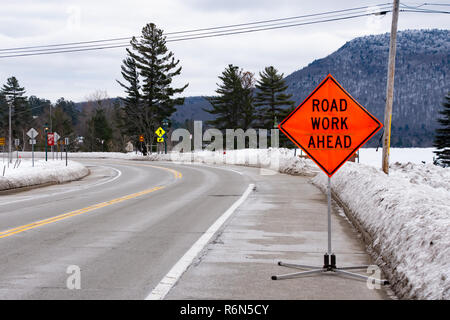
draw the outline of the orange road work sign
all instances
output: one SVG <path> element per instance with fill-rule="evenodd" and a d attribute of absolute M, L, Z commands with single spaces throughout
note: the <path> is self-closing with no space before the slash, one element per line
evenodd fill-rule
<path fill-rule="evenodd" d="M 140 142 L 144 142 L 144 137 L 145 136 L 141 135 L 140 134 L 139 139 Z"/>
<path fill-rule="evenodd" d="M 353 98 L 332 76 L 328 75 L 310 95 L 287 117 L 278 125 L 279 129 L 292 141 L 299 147 L 330 177 L 363 145 L 381 128 L 382 124 Z"/>

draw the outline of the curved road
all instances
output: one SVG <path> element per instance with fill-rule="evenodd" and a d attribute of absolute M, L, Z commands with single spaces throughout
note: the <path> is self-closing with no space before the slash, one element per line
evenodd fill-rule
<path fill-rule="evenodd" d="M 235 171 L 199 165 L 178 165 L 171 163 L 154 163 L 119 160 L 78 160 L 90 168 L 92 174 L 80 181 L 36 189 L 9 195 L 0 195 L 0 299 L 144 299 L 171 268 L 208 228 L 240 197 L 247 187 L 249 178 Z M 81 271 L 81 290 L 67 290 L 68 266 L 77 265 Z"/>

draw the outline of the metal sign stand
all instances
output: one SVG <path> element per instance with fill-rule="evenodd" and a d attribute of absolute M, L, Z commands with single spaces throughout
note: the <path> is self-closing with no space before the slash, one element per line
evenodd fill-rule
<path fill-rule="evenodd" d="M 304 265 L 284 263 L 280 261 L 277 265 L 294 269 L 309 270 L 307 271 L 299 272 L 281 275 L 272 276 L 272 280 L 279 280 L 290 279 L 305 276 L 305 275 L 320 274 L 331 272 L 367 281 L 369 279 L 378 284 L 385 285 L 390 283 L 386 280 L 377 279 L 359 274 L 346 271 L 347 270 L 367 269 L 370 266 L 364 265 L 360 266 L 338 267 L 336 265 L 336 256 L 332 253 L 331 232 L 331 178 L 328 177 L 327 197 L 328 199 L 328 250 L 324 257 L 324 263 L 323 267 Z"/>

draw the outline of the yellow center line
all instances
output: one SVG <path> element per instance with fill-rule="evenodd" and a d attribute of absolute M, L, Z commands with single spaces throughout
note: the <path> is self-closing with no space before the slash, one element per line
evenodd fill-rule
<path fill-rule="evenodd" d="M 117 198 L 104 202 L 96 204 L 83 208 L 42 220 L 10 229 L 0 232 L 0 239 L 32 229 L 45 225 L 82 214 L 114 204 L 118 203 L 160 190 L 165 188 L 165 186 L 159 186 L 128 195 Z M 182 174 L 175 170 L 163 167 L 148 165 L 143 165 L 161 169 L 163 169 L 172 173 L 176 179 L 182 178 Z"/>
<path fill-rule="evenodd" d="M 172 173 L 175 179 L 181 179 L 182 177 L 182 173 L 173 169 L 159 166 L 152 165 L 146 164 L 136 163 L 131 164 L 134 166 L 142 166 L 155 168 L 164 170 Z M 114 163 L 124 165 L 124 163 L 122 162 L 111 162 Z M 135 161 L 133 162 L 137 162 L 139 161 Z M 134 160 L 129 160 L 132 161 Z"/>
<path fill-rule="evenodd" d="M 170 172 L 174 175 L 175 179 L 178 179 L 182 178 L 182 174 L 180 172 L 170 168 L 163 167 L 151 165 L 145 164 L 139 164 L 140 166 L 144 166 L 156 168 L 165 170 Z"/>

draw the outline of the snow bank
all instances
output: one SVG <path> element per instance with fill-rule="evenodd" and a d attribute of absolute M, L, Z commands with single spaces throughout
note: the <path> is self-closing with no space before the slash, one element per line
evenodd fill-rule
<path fill-rule="evenodd" d="M 52 161 L 36 160 L 33 168 L 31 160 L 24 160 L 23 158 L 18 168 L 14 168 L 14 161 L 8 168 L 6 162 L 2 164 L 0 175 L 0 191 L 5 190 L 48 183 L 61 183 L 76 180 L 86 176 L 90 171 L 80 163 L 72 161 L 68 161 L 68 167 L 65 166 L 65 161 Z M 2 176 L 4 168 L 6 175 Z"/>
<path fill-rule="evenodd" d="M 97 159 L 116 159 L 137 160 L 145 158 L 140 153 L 136 154 L 135 152 L 124 153 L 118 152 L 77 152 L 73 153 L 68 153 L 68 160 L 75 158 L 80 159 L 90 159 L 88 158 Z M 35 159 L 45 159 L 45 152 L 34 152 Z M 20 156 L 27 159 L 32 157 L 32 152 L 20 152 Z M 60 159 L 61 156 L 59 152 L 58 154 L 54 153 L 55 159 Z M 48 159 L 54 159 L 50 151 L 48 154 Z M 65 158 L 65 153 L 63 153 L 63 162 Z"/>
<path fill-rule="evenodd" d="M 171 161 L 183 163 L 188 163 L 193 162 L 209 164 L 219 164 L 238 165 L 256 167 L 262 169 L 261 174 L 273 174 L 278 172 L 296 175 L 315 176 L 319 170 L 315 164 L 311 160 L 294 156 L 294 151 L 289 149 L 281 148 L 270 148 L 266 149 L 245 149 L 222 151 L 201 151 L 189 153 L 153 154 L 145 158 L 141 158 L 142 160 L 146 159 L 154 161 Z"/>
<path fill-rule="evenodd" d="M 357 222 L 373 238 L 372 249 L 378 256 L 378 262 L 385 270 L 394 289 L 400 298 L 411 299 L 450 299 L 450 170 L 431 165 L 405 164 L 397 163 L 391 166 L 390 176 L 385 175 L 381 170 L 374 167 L 361 164 L 347 163 L 332 178 L 332 190 L 347 207 Z M 312 181 L 324 190 L 327 184 L 326 174 L 319 173 Z"/>
<path fill-rule="evenodd" d="M 427 163 L 432 164 L 436 154 L 432 153 L 437 149 L 431 148 L 390 148 L 390 162 L 393 163 L 397 162 L 404 163 L 410 162 L 418 164 Z M 360 159 L 360 163 L 372 165 L 380 168 L 382 161 L 382 148 L 380 147 L 377 152 L 376 148 L 363 148 L 359 149 Z"/>

